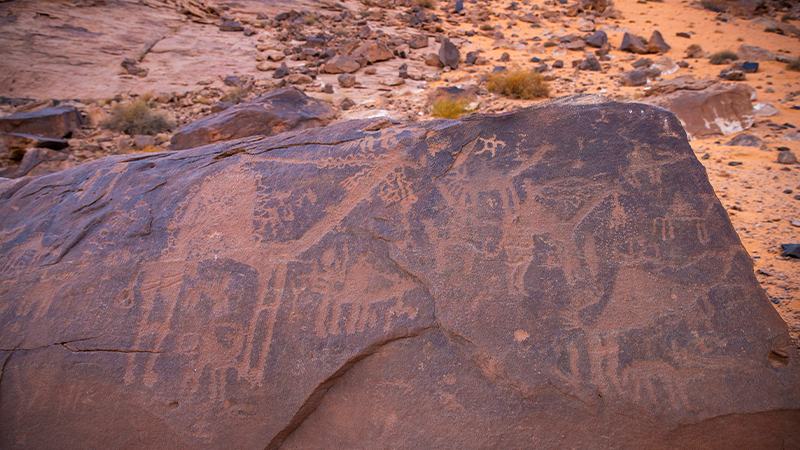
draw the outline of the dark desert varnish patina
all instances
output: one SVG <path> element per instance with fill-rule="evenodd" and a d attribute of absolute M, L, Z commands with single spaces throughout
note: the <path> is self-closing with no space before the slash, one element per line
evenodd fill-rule
<path fill-rule="evenodd" d="M 180 152 L 111 157 L 43 177 L 0 183 L 0 448 L 540 448 L 793 447 L 800 443 L 800 369 L 784 325 L 754 278 L 751 263 L 673 114 L 655 107 L 578 96 L 507 114 L 391 127 L 378 120 L 357 121 L 263 138 L 249 138 Z"/>

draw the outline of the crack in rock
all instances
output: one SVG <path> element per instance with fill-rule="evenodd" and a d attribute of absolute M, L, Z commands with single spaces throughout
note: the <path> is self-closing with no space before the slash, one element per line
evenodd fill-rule
<path fill-rule="evenodd" d="M 430 330 L 434 329 L 438 326 L 434 324 L 423 327 L 402 335 L 389 337 L 372 344 L 348 360 L 336 371 L 316 387 L 306 399 L 287 425 L 277 433 L 273 437 L 267 445 L 264 450 L 274 450 L 279 449 L 288 437 L 303 424 L 306 419 L 318 408 L 328 391 L 335 385 L 336 381 L 342 377 L 359 362 L 379 351 L 383 347 L 397 341 L 415 338 Z"/>

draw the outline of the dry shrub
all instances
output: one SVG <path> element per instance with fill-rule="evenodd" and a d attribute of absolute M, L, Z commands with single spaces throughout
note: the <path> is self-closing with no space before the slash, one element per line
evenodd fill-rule
<path fill-rule="evenodd" d="M 431 113 L 432 117 L 451 119 L 455 119 L 468 112 L 469 99 L 450 96 L 441 96 L 433 100 L 432 104 Z"/>
<path fill-rule="evenodd" d="M 519 69 L 514 69 L 491 74 L 488 79 L 487 88 L 491 92 L 515 99 L 527 99 L 544 98 L 549 96 L 550 90 L 549 85 L 542 75 L 534 71 Z"/>
<path fill-rule="evenodd" d="M 714 53 L 709 57 L 709 61 L 711 64 L 718 65 L 726 64 L 730 62 L 738 59 L 738 56 L 735 52 L 728 50 L 718 52 Z"/>
<path fill-rule="evenodd" d="M 793 71 L 800 71 L 800 57 L 790 60 L 787 64 L 787 69 Z"/>
<path fill-rule="evenodd" d="M 163 114 L 153 111 L 145 99 L 138 99 L 128 103 L 115 105 L 112 110 L 109 119 L 103 123 L 103 127 L 116 131 L 125 133 L 129 135 L 154 135 L 171 129 L 171 124 Z"/>
<path fill-rule="evenodd" d="M 237 87 L 232 88 L 223 94 L 220 100 L 225 102 L 229 102 L 235 104 L 241 103 L 249 94 L 250 90 L 245 87 Z"/>

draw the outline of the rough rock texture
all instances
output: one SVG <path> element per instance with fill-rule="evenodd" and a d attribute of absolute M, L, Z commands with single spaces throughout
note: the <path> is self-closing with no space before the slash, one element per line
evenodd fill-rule
<path fill-rule="evenodd" d="M 754 113 L 752 101 L 753 89 L 749 86 L 738 84 L 715 84 L 701 90 L 679 90 L 663 96 L 652 99 L 653 103 L 663 106 L 678 116 L 689 135 L 693 137 L 703 137 L 717 135 L 725 135 L 739 132 L 752 126 L 754 119 Z"/>
<path fill-rule="evenodd" d="M 215 142 L 257 135 L 268 136 L 295 129 L 302 129 L 324 125 L 330 122 L 336 115 L 335 110 L 327 103 L 311 98 L 295 88 L 288 87 L 276 90 L 249 102 L 240 104 L 186 125 L 175 133 L 171 140 L 171 148 L 176 150 L 195 147 Z"/>
<path fill-rule="evenodd" d="M 81 118 L 80 114 L 76 108 L 72 106 L 58 106 L 44 108 L 35 111 L 15 113 L 0 118 L 0 132 L 11 132 L 22 133 L 41 136 L 51 138 L 60 138 L 69 137 L 81 124 Z"/>
<path fill-rule="evenodd" d="M 394 57 L 393 53 L 385 43 L 376 41 L 367 41 L 356 47 L 350 54 L 353 57 L 359 60 L 362 60 L 366 63 L 370 64 L 391 59 Z"/>
<path fill-rule="evenodd" d="M 183 152 L 111 157 L 48 176 L 0 183 L 0 300 L 0 447 L 61 448 L 65 440 L 80 448 L 530 448 L 796 447 L 800 442 L 800 371 L 784 325 L 755 281 L 752 266 L 674 116 L 659 108 L 582 97 L 503 115 L 390 127 L 376 119 L 209 146 Z"/>
<path fill-rule="evenodd" d="M 602 30 L 598 30 L 593 33 L 585 39 L 586 43 L 591 46 L 597 48 L 601 48 L 608 44 L 608 38 L 606 33 Z"/>
<path fill-rule="evenodd" d="M 323 73 L 333 74 L 350 73 L 358 71 L 361 67 L 357 60 L 350 56 L 336 55 L 325 63 L 322 68 Z"/>
<path fill-rule="evenodd" d="M 442 38 L 441 44 L 438 53 L 439 60 L 443 66 L 455 69 L 458 67 L 460 60 L 460 50 L 447 38 Z"/>
<path fill-rule="evenodd" d="M 625 32 L 622 41 L 620 45 L 619 50 L 623 51 L 627 51 L 632 53 L 643 54 L 647 54 L 652 52 L 648 48 L 646 41 L 642 37 L 635 35 L 631 33 Z"/>
<path fill-rule="evenodd" d="M 4 177 L 13 178 L 21 177 L 27 175 L 42 175 L 65 169 L 74 166 L 68 161 L 68 154 L 46 148 L 31 148 L 26 150 L 18 166 L 0 169 L 0 176 Z"/>

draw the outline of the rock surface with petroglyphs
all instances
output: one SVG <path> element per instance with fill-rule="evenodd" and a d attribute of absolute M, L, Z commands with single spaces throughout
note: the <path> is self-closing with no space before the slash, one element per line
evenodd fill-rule
<path fill-rule="evenodd" d="M 508 114 L 395 126 L 375 118 L 267 137 L 253 137 L 180 152 L 113 156 L 51 175 L 0 182 L 0 448 L 56 448 L 68 440 L 77 447 L 206 448 L 428 448 L 677 447 L 792 447 L 800 444 L 800 371 L 784 325 L 756 282 L 751 264 L 674 115 L 655 107 L 579 96 Z"/>

